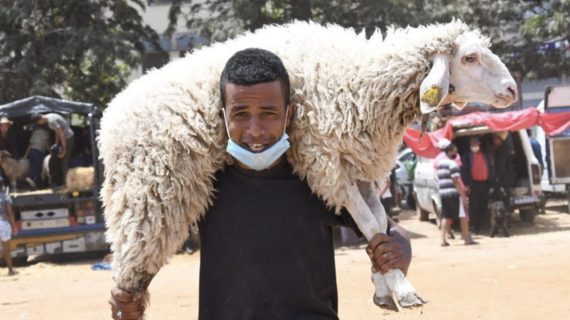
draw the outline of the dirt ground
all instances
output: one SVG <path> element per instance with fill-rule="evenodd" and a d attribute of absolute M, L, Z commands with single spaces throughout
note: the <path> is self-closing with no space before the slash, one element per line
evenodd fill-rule
<path fill-rule="evenodd" d="M 570 216 L 563 201 L 549 201 L 547 214 L 538 216 L 534 225 L 523 224 L 515 214 L 511 238 L 504 238 L 501 234 L 493 239 L 483 235 L 474 237 L 481 245 L 464 247 L 461 240 L 452 240 L 450 247 L 440 248 L 438 229 L 433 223 L 419 222 L 413 212 L 402 212 L 401 225 L 411 232 L 414 255 L 408 277 L 428 304 L 421 308 L 394 313 L 380 310 L 372 302 L 373 287 L 370 282 L 369 261 L 362 248 L 337 250 L 336 255 L 341 319 L 550 319 L 569 319 L 570 311 Z M 91 271 L 92 260 L 57 262 L 37 262 L 19 269 L 19 275 L 8 278 L 6 269 L 0 269 L 0 319 L 110 319 L 107 301 L 112 284 L 111 271 Z M 199 254 L 189 255 L 179 254 L 160 272 L 151 285 L 151 305 L 147 319 L 195 319 L 197 312 Z"/>

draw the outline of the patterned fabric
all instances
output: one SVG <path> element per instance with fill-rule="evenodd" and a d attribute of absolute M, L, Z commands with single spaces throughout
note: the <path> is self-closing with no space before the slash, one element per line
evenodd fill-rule
<path fill-rule="evenodd" d="M 459 169 L 455 161 L 448 158 L 438 160 L 437 169 L 437 176 L 439 184 L 439 193 L 441 197 L 458 196 L 459 194 L 454 185 L 452 179 L 456 177 L 460 177 Z"/>
<path fill-rule="evenodd" d="M 12 230 L 10 224 L 6 221 L 0 221 L 0 241 L 4 242 L 10 240 L 12 235 Z"/>
<path fill-rule="evenodd" d="M 6 209 L 6 203 L 10 205 L 12 202 L 11 197 L 4 192 L 2 191 L 0 191 L 0 221 L 8 221 L 8 219 Z"/>

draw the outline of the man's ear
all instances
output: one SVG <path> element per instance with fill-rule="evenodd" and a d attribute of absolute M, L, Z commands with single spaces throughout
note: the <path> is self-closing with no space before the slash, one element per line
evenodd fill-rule
<path fill-rule="evenodd" d="M 433 64 L 431 70 L 421 84 L 420 89 L 420 109 L 423 114 L 428 113 L 436 110 L 443 102 L 449 91 L 449 80 L 450 76 L 449 67 L 449 59 L 447 55 L 440 54 L 433 56 Z"/>
<path fill-rule="evenodd" d="M 286 127 L 290 127 L 289 126 L 291 123 L 293 115 L 295 112 L 296 105 L 292 102 L 291 101 L 288 105 L 287 110 L 287 118 Z"/>

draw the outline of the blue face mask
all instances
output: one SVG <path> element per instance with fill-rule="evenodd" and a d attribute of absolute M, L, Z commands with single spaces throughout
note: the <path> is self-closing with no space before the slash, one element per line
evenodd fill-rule
<path fill-rule="evenodd" d="M 285 132 L 285 123 L 282 136 L 277 142 L 267 149 L 261 152 L 255 153 L 244 148 L 229 138 L 230 137 L 227 119 L 224 108 L 222 109 L 224 116 L 225 123 L 228 136 L 228 143 L 226 151 L 238 161 L 250 168 L 259 171 L 267 169 L 274 163 L 290 148 L 290 144 L 288 140 L 288 136 Z M 287 108 L 286 110 L 285 122 L 287 120 Z"/>

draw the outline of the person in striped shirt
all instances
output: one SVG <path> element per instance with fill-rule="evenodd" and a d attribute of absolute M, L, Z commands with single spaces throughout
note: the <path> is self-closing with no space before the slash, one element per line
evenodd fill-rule
<path fill-rule="evenodd" d="M 453 220 L 459 218 L 460 202 L 460 197 L 464 206 L 468 207 L 468 200 L 460 182 L 460 171 L 455 160 L 458 155 L 457 147 L 453 143 L 449 143 L 449 145 L 443 150 L 446 156 L 439 159 L 437 163 L 436 171 L 439 185 L 439 193 L 441 200 L 442 207 L 441 214 L 442 246 L 449 246 L 447 239 Z M 477 244 L 471 238 L 469 234 L 465 234 L 464 239 L 466 245 Z"/>

